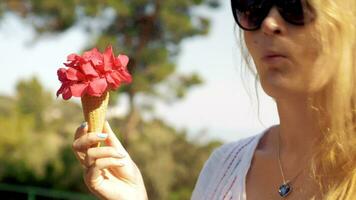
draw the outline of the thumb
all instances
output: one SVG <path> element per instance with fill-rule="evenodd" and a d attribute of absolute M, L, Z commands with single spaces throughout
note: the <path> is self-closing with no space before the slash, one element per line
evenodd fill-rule
<path fill-rule="evenodd" d="M 106 121 L 104 125 L 103 132 L 108 134 L 108 137 L 106 141 L 105 141 L 107 145 L 112 146 L 118 150 L 120 152 L 118 153 L 123 153 L 125 156 L 127 153 L 125 149 L 119 140 L 116 136 L 114 132 L 112 130 L 108 122 Z"/>

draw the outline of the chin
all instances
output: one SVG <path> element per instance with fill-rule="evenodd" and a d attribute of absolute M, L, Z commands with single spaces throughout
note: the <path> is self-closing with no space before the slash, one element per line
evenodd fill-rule
<path fill-rule="evenodd" d="M 310 95 L 314 91 L 310 90 L 312 88 L 305 87 L 304 88 L 302 84 L 293 84 L 290 82 L 285 81 L 277 82 L 270 82 L 262 81 L 261 79 L 261 86 L 265 93 L 269 96 L 277 100 L 278 99 L 284 99 L 292 97 L 294 98 L 299 97 L 306 97 Z"/>

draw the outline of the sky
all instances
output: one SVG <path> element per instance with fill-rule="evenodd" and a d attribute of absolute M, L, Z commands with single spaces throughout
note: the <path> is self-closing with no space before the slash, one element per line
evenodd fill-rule
<path fill-rule="evenodd" d="M 260 133 L 270 126 L 279 122 L 275 104 L 272 99 L 263 92 L 260 87 L 258 88 L 259 96 L 259 114 L 252 81 L 247 88 L 252 88 L 250 94 L 254 98 L 250 99 L 246 90 L 243 85 L 240 74 L 241 62 L 238 40 L 233 31 L 234 23 L 228 1 L 222 1 L 221 7 L 213 11 L 203 8 L 196 10 L 201 14 L 209 17 L 211 21 L 211 30 L 207 36 L 190 38 L 183 40 L 177 64 L 177 72 L 182 73 L 197 72 L 204 81 L 203 85 L 190 89 L 186 97 L 182 100 L 169 105 L 158 102 L 154 105 L 156 109 L 155 115 L 179 130 L 187 130 L 189 138 L 199 138 L 203 140 L 218 139 L 225 142 L 229 142 Z M 37 76 L 43 85 L 54 94 L 60 85 L 57 78 L 56 71 L 65 61 L 68 54 L 80 51 L 90 39 L 80 28 L 74 27 L 60 35 L 45 36 L 34 40 L 35 34 L 31 27 L 12 15 L 7 15 L 0 23 L 0 68 L 2 72 L 0 83 L 0 94 L 14 95 L 15 85 L 18 80 Z M 124 96 L 118 106 L 110 112 L 122 115 L 127 109 Z"/>

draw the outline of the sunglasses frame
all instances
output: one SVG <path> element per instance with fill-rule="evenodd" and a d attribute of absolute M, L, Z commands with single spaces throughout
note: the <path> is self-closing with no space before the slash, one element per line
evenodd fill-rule
<path fill-rule="evenodd" d="M 238 0 L 231 0 L 231 7 L 233 16 L 235 21 L 241 29 L 245 30 L 246 31 L 254 31 L 260 29 L 263 21 L 268 15 L 268 14 L 273 7 L 276 6 L 279 13 L 283 19 L 285 21 L 293 25 L 300 26 L 302 26 L 311 21 L 315 19 L 314 9 L 306 2 L 307 3 L 301 2 L 304 0 L 299 0 L 302 7 L 303 17 L 303 22 L 299 23 L 289 19 L 286 15 L 284 9 L 280 4 L 281 1 L 284 1 L 282 0 L 269 0 L 261 2 L 263 3 L 269 3 L 268 6 L 268 11 L 265 12 L 261 18 L 261 20 L 256 27 L 251 28 L 247 28 L 242 25 L 238 19 L 239 19 L 237 9 L 237 5 L 236 5 Z"/>

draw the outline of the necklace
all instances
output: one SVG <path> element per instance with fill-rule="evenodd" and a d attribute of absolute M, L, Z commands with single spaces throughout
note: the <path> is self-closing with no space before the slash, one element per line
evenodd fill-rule
<path fill-rule="evenodd" d="M 288 196 L 292 191 L 291 182 L 299 176 L 304 169 L 300 170 L 298 174 L 297 174 L 291 179 L 286 181 L 282 167 L 280 156 L 280 134 L 278 131 L 278 162 L 282 177 L 283 181 L 283 184 L 280 185 L 278 192 L 280 196 L 284 198 Z"/>

